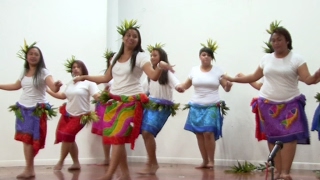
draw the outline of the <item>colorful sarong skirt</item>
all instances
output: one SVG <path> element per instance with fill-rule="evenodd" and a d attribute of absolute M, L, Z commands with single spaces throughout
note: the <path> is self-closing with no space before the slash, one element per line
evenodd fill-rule
<path fill-rule="evenodd" d="M 131 143 L 131 148 L 134 149 L 135 141 L 138 137 L 140 133 L 142 121 L 143 111 L 143 104 L 148 103 L 149 99 L 145 94 L 140 94 L 131 96 L 127 96 L 121 95 L 122 96 L 114 95 L 110 93 L 109 95 L 112 100 L 108 101 L 104 117 L 105 124 L 106 126 L 103 131 L 103 140 L 105 144 L 118 144 Z"/>
<path fill-rule="evenodd" d="M 253 98 L 251 104 L 250 104 L 252 108 L 252 111 L 255 115 L 256 128 L 255 129 L 255 136 L 258 140 L 259 141 L 263 140 L 267 140 L 267 138 L 265 132 L 264 126 L 264 122 L 260 120 L 262 119 L 261 116 L 258 106 L 258 98 Z"/>
<path fill-rule="evenodd" d="M 81 119 L 82 115 L 78 116 L 71 116 L 66 110 L 66 104 L 64 104 L 59 108 L 59 112 L 61 113 L 61 116 L 57 126 L 56 133 L 56 137 L 55 144 L 62 142 L 75 142 L 75 138 L 77 133 L 84 127 L 84 124 L 81 124 Z"/>
<path fill-rule="evenodd" d="M 165 108 L 160 110 L 155 110 L 146 108 L 144 109 L 142 125 L 141 129 L 142 131 L 146 131 L 152 134 L 155 138 L 157 135 L 163 127 L 171 113 L 170 109 L 169 108 Z M 153 98 L 149 98 L 150 101 L 157 104 L 162 105 L 173 105 L 173 102 L 172 102 L 168 100 Z"/>
<path fill-rule="evenodd" d="M 190 131 L 194 133 L 198 133 L 213 132 L 215 136 L 215 140 L 218 140 L 222 135 L 223 116 L 220 109 L 220 102 L 215 104 L 205 106 L 203 105 L 189 103 L 189 112 L 186 123 L 184 127 L 184 129 Z"/>
<path fill-rule="evenodd" d="M 42 150 L 45 146 L 45 144 L 47 129 L 47 116 L 45 112 L 40 115 L 40 117 L 34 114 L 39 109 L 44 109 L 46 110 L 51 108 L 52 107 L 48 104 L 38 104 L 34 107 L 25 107 L 22 105 L 18 103 L 16 103 L 17 111 L 20 113 L 16 113 L 16 127 L 15 140 L 20 141 L 24 143 L 29 144 L 33 146 L 34 155 L 35 157 L 41 148 Z"/>
<path fill-rule="evenodd" d="M 310 138 L 307 119 L 304 108 L 306 99 L 304 95 L 300 95 L 291 100 L 287 102 L 275 102 L 262 98 L 261 97 L 255 100 L 252 104 L 253 109 L 258 108 L 253 111 L 256 115 L 257 128 L 256 129 L 256 137 L 260 140 L 267 139 L 269 143 L 274 143 L 277 141 L 281 141 L 285 143 L 297 140 L 297 144 L 310 144 Z"/>
<path fill-rule="evenodd" d="M 98 114 L 99 120 L 98 122 L 94 122 L 92 123 L 92 127 L 91 132 L 94 134 L 102 136 L 103 132 L 103 130 L 106 126 L 106 122 L 104 120 L 104 116 L 106 108 L 107 105 L 105 104 L 99 103 L 101 102 L 97 102 L 95 109 L 97 116 Z"/>

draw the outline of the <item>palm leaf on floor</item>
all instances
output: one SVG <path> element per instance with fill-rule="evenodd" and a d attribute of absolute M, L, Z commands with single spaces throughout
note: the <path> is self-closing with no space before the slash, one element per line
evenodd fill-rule
<path fill-rule="evenodd" d="M 266 166 L 263 164 L 259 164 L 259 166 L 255 166 L 255 165 L 251 163 L 246 161 L 242 164 L 238 161 L 237 160 L 237 164 L 229 168 L 232 168 L 229 170 L 225 170 L 225 172 L 230 173 L 249 173 L 253 171 L 258 171 L 256 170 L 262 171 L 266 169 Z"/>

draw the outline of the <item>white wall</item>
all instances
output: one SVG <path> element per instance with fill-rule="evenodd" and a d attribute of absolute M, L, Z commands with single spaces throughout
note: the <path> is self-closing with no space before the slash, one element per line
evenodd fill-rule
<path fill-rule="evenodd" d="M 2 65 L 0 66 L 1 84 L 15 82 L 21 73 L 24 61 L 16 57 L 17 52 L 23 44 L 24 37 L 29 43 L 36 41 L 43 53 L 46 65 L 56 80 L 61 80 L 64 84 L 70 81 L 71 77 L 65 70 L 64 66 L 65 60 L 73 55 L 86 63 L 89 73 L 94 74 L 101 74 L 105 66 L 105 61 L 103 54 L 107 46 L 107 1 L 101 0 L 93 2 L 86 0 L 70 0 L 66 1 L 62 0 L 53 1 L 31 0 L 4 0 L 0 2 L 0 40 L 0 48 L 1 46 L 0 60 Z M 21 91 L 12 92 L 0 91 L 1 102 L 0 104 L 1 114 L 0 131 L 2 135 L 0 139 L 1 144 L 0 149 L 0 166 L 24 165 L 24 158 L 21 143 L 13 140 L 14 134 L 15 118 L 13 113 L 8 111 L 8 106 L 14 104 L 19 98 Z M 82 162 L 92 162 L 97 158 L 102 157 L 101 140 L 90 133 L 90 128 L 87 127 L 82 130 L 77 138 L 79 146 Z M 56 124 L 57 126 L 58 117 L 48 121 L 48 130 L 45 150 L 44 148 L 36 157 L 36 164 L 53 164 L 57 161 L 60 151 L 60 145 L 54 145 Z M 64 102 L 48 96 L 49 101 L 56 107 L 60 106 Z"/>
<path fill-rule="evenodd" d="M 159 1 L 153 0 L 119 0 L 119 19 L 137 19 L 141 25 L 142 42 L 145 49 L 147 45 L 161 42 L 166 44 L 165 48 L 172 64 L 176 64 L 176 74 L 181 81 L 185 81 L 191 68 L 200 63 L 198 53 L 201 47 L 199 43 L 205 43 L 208 37 L 218 41 L 219 47 L 216 56 L 217 64 L 224 68 L 229 75 L 235 75 L 240 72 L 247 74 L 253 72 L 258 66 L 260 59 L 264 54 L 262 50 L 263 42 L 268 40 L 269 36 L 265 30 L 273 20 L 282 20 L 281 24 L 289 30 L 292 36 L 294 51 L 303 55 L 308 63 L 311 74 L 319 68 L 318 51 L 314 48 L 320 39 L 318 35 L 320 24 L 317 19 L 320 15 L 319 8 L 320 2 L 315 0 L 306 2 L 301 0 L 285 0 L 281 1 L 273 0 L 256 1 L 250 0 L 227 0 L 223 1 L 213 0 L 163 0 Z M 221 88 L 221 96 L 231 109 L 224 121 L 223 132 L 223 138 L 217 141 L 216 152 L 215 156 L 217 165 L 231 165 L 237 160 L 246 160 L 252 162 L 265 162 L 268 155 L 267 143 L 257 141 L 254 137 L 255 121 L 249 105 L 252 98 L 259 93 L 250 86 L 243 84 L 235 84 L 231 92 L 226 94 Z M 195 135 L 182 129 L 188 112 L 184 111 L 178 113 L 176 117 L 170 118 L 162 131 L 157 138 L 158 146 L 158 156 L 161 162 L 197 163 L 201 162 Z M 303 145 L 298 146 L 297 152 L 293 168 L 307 168 L 320 167 L 319 149 L 320 145 L 316 132 L 311 132 L 311 139 L 312 145 L 307 146 Z M 313 97 L 316 93 L 319 86 L 307 86 L 300 83 L 301 92 L 307 96 L 307 104 L 306 109 L 310 125 L 313 113 L 317 105 Z M 137 142 L 136 150 L 131 152 L 132 159 L 139 161 L 145 154 L 142 138 Z M 183 94 L 174 93 L 175 101 L 183 104 L 187 103 L 191 97 L 192 89 Z"/>
<path fill-rule="evenodd" d="M 216 56 L 217 62 L 229 75 L 234 75 L 240 72 L 247 74 L 252 72 L 256 69 L 263 54 L 262 49 L 263 44 L 269 37 L 265 30 L 273 20 L 282 20 L 282 25 L 289 29 L 292 35 L 294 51 L 303 55 L 308 63 L 311 74 L 320 66 L 316 62 L 317 55 L 316 45 L 320 38 L 317 33 L 320 29 L 318 18 L 320 14 L 319 8 L 320 2 L 316 0 L 311 0 L 307 2 L 300 0 L 285 0 L 281 1 L 271 0 L 258 1 L 248 0 L 177 0 L 173 1 L 167 0 L 122 0 L 105 2 L 101 0 L 93 2 L 83 0 L 79 1 L 73 0 L 65 1 L 43 2 L 39 0 L 22 0 L 13 2 L 9 0 L 2 0 L 0 4 L 0 17 L 7 17 L 0 20 L 0 47 L 2 51 L 0 57 L 2 64 L 0 68 L 1 82 L 6 83 L 14 82 L 19 75 L 22 63 L 15 55 L 25 37 L 29 42 L 37 41 L 44 54 L 46 63 L 55 78 L 67 82 L 70 78 L 64 71 L 62 63 L 73 54 L 85 61 L 91 74 L 100 74 L 104 63 L 102 54 L 107 46 L 117 51 L 121 42 L 120 37 L 116 32 L 116 27 L 123 19 L 137 19 L 141 25 L 142 42 L 145 49 L 147 45 L 161 42 L 166 44 L 165 49 L 168 53 L 171 63 L 176 65 L 177 76 L 182 82 L 186 79 L 191 67 L 199 64 L 198 52 L 201 47 L 199 43 L 205 43 L 207 39 L 211 38 L 218 41 L 219 47 Z M 230 93 L 221 92 L 221 96 L 231 109 L 225 119 L 223 129 L 223 138 L 217 141 L 216 152 L 215 156 L 217 165 L 231 165 L 237 160 L 246 160 L 252 162 L 262 162 L 266 160 L 268 153 L 266 142 L 258 142 L 254 137 L 254 116 L 250 110 L 250 100 L 259 93 L 248 85 L 235 84 Z M 191 133 L 183 130 L 187 112 L 180 110 L 175 118 L 170 118 L 157 139 L 157 153 L 160 162 L 177 163 L 201 163 L 195 136 Z M 12 140 L 14 133 L 14 115 L 6 111 L 7 107 L 16 101 L 21 92 L 8 92 L 0 91 L 0 96 L 3 100 L 0 107 L 3 119 L 0 123 L 1 142 L 6 142 L 0 148 L 0 166 L 23 165 L 22 147 L 20 143 Z M 316 132 L 311 132 L 311 145 L 299 145 L 293 168 L 320 168 L 319 143 Z M 90 163 L 102 157 L 100 139 L 90 134 L 89 129 L 85 128 L 78 136 L 81 162 Z M 60 145 L 53 145 L 55 127 L 57 122 L 57 118 L 49 122 L 47 145 L 36 158 L 36 164 L 52 164 L 56 162 Z M 316 93 L 318 85 L 308 86 L 300 84 L 301 92 L 305 94 L 307 98 L 306 111 L 311 125 L 313 113 L 317 105 L 313 97 Z M 146 154 L 141 136 L 137 141 L 135 151 L 127 150 L 131 161 L 144 161 Z M 190 89 L 184 94 L 174 93 L 176 102 L 184 104 L 188 102 L 194 90 Z M 51 98 L 51 102 L 57 106 L 62 102 Z"/>

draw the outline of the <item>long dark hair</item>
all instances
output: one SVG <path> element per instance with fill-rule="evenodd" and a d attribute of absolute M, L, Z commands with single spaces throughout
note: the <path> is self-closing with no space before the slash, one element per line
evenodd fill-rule
<path fill-rule="evenodd" d="M 154 48 L 153 51 L 157 51 L 159 54 L 160 61 L 163 61 L 167 63 L 168 64 L 170 64 L 168 60 L 168 57 L 166 52 L 161 48 Z M 168 84 L 168 72 L 167 70 L 163 70 L 163 71 L 160 76 L 158 80 L 159 84 L 164 85 Z M 150 82 L 150 80 L 148 77 L 148 81 Z"/>
<path fill-rule="evenodd" d="M 31 49 L 36 49 L 38 50 L 40 55 L 40 59 L 37 65 L 35 73 L 33 77 L 33 82 L 34 86 L 38 89 L 42 83 L 41 80 L 42 73 L 42 69 L 46 68 L 43 55 L 40 49 L 36 46 L 31 46 L 27 51 L 25 55 L 25 58 L 24 71 L 23 75 L 25 76 L 30 69 L 30 66 L 27 60 L 27 55 Z"/>
<path fill-rule="evenodd" d="M 126 30 L 123 36 L 123 37 L 127 34 L 128 30 L 135 30 L 137 32 L 138 36 L 138 42 L 136 47 L 135 47 L 131 57 L 131 63 L 130 61 L 131 67 L 131 72 L 132 72 L 136 64 L 136 57 L 139 52 L 144 52 L 144 51 L 141 46 L 141 36 L 139 30 L 135 28 L 130 28 Z M 111 68 L 112 68 L 124 52 L 124 43 L 122 42 L 120 49 L 116 57 L 115 57 L 113 62 L 112 63 Z"/>
<path fill-rule="evenodd" d="M 81 72 L 82 74 L 80 75 L 88 75 L 89 74 L 87 69 L 86 66 L 83 61 L 80 60 L 76 60 L 72 63 L 71 68 L 72 69 L 73 65 L 76 64 L 81 68 Z M 72 74 L 72 70 L 71 71 L 71 76 Z"/>
<path fill-rule="evenodd" d="M 108 69 L 110 66 L 111 65 L 111 61 L 113 57 L 115 54 L 115 52 L 112 52 L 110 56 L 107 60 L 107 65 L 106 69 Z"/>

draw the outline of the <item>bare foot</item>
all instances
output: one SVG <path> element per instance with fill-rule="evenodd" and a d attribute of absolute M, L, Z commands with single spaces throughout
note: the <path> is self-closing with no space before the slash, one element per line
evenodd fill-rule
<path fill-rule="evenodd" d="M 194 168 L 197 169 L 204 169 L 208 168 L 207 165 L 209 163 L 202 163 L 202 164 Z"/>
<path fill-rule="evenodd" d="M 284 174 L 283 176 L 282 174 L 279 178 L 279 180 L 292 180 L 292 177 L 288 174 Z"/>
<path fill-rule="evenodd" d="M 128 175 L 122 175 L 115 180 L 131 180 L 131 177 Z"/>
<path fill-rule="evenodd" d="M 53 170 L 54 170 L 58 171 L 62 169 L 63 165 L 63 162 L 60 162 L 60 161 L 54 166 Z"/>
<path fill-rule="evenodd" d="M 103 163 L 103 164 L 107 166 L 108 164 L 109 166 L 110 160 L 111 159 L 105 159 Z"/>
<path fill-rule="evenodd" d="M 16 176 L 17 179 L 27 179 L 35 177 L 35 173 L 34 170 L 28 171 L 29 170 L 24 170 L 22 173 Z"/>
<path fill-rule="evenodd" d="M 145 168 L 138 172 L 137 173 L 141 175 L 154 175 L 158 169 L 159 167 L 159 165 L 157 164 L 150 165 L 146 164 Z"/>
<path fill-rule="evenodd" d="M 104 175 L 106 176 L 103 176 L 95 180 L 112 180 L 112 176 L 110 176 Z"/>
<path fill-rule="evenodd" d="M 80 164 L 77 163 L 72 165 L 68 168 L 69 171 L 80 170 L 81 168 Z"/>
<path fill-rule="evenodd" d="M 208 164 L 207 162 L 206 168 L 211 169 L 213 169 L 214 165 L 214 163 L 213 162 L 209 162 Z"/>
<path fill-rule="evenodd" d="M 105 160 L 101 163 L 95 164 L 98 166 L 108 166 L 110 162 L 110 160 Z"/>

